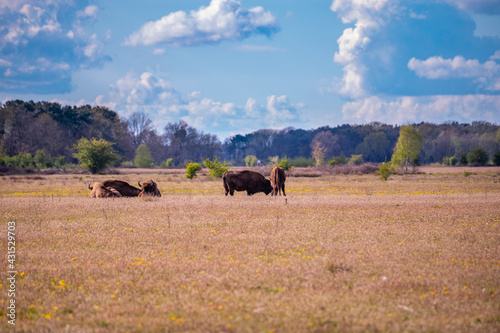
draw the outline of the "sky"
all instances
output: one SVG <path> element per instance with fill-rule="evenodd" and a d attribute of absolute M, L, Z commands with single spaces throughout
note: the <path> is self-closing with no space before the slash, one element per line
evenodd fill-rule
<path fill-rule="evenodd" d="M 265 128 L 282 129 L 289 127 L 307 129 L 345 124 L 364 124 L 374 122 L 396 124 L 456 121 L 460 122 L 485 121 L 500 123 L 500 0 L 444 0 L 440 1 L 370 0 L 136 0 L 109 1 L 96 0 L 0 0 L 0 103 L 15 99 L 56 102 L 66 105 L 107 106 L 125 118 L 136 112 L 145 112 L 160 134 L 167 123 L 183 120 L 203 132 L 215 134 L 221 139 Z"/>

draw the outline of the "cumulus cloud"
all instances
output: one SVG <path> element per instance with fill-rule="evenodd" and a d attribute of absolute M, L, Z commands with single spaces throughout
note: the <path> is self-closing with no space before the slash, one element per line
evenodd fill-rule
<path fill-rule="evenodd" d="M 482 64 L 476 59 L 467 60 L 461 56 L 457 56 L 452 59 L 443 59 L 440 55 L 423 60 L 419 60 L 413 57 L 408 63 L 408 68 L 414 71 L 418 76 L 430 79 L 451 78 L 472 78 L 486 76 L 491 73 L 499 73 L 500 67 L 495 61 L 490 60 Z"/>
<path fill-rule="evenodd" d="M 175 111 L 172 107 L 182 102 L 179 93 L 172 87 L 170 83 L 160 78 L 156 77 L 150 72 L 145 72 L 138 76 L 133 72 L 129 72 L 127 75 L 119 79 L 112 85 L 109 93 L 105 96 L 98 96 L 96 99 L 96 104 L 103 105 L 120 112 L 124 116 L 129 116 L 133 113 L 138 111 L 150 113 L 153 116 L 167 115 Z"/>
<path fill-rule="evenodd" d="M 415 71 L 416 75 L 429 79 L 467 78 L 473 78 L 475 82 L 480 84 L 482 89 L 489 90 L 500 90 L 500 65 L 492 60 L 481 63 L 476 59 L 470 59 L 468 60 L 461 56 L 457 56 L 452 59 L 444 59 L 438 55 L 424 60 L 420 60 L 413 58 L 408 62 L 408 68 Z M 489 59 L 495 59 L 496 53 Z"/>
<path fill-rule="evenodd" d="M 354 27 L 350 27 L 344 30 L 342 36 L 337 40 L 338 46 L 338 51 L 334 56 L 334 61 L 344 66 L 343 69 L 344 73 L 343 77 L 334 84 L 334 89 L 341 95 L 352 98 L 360 98 L 368 94 L 368 89 L 365 77 L 367 68 L 363 62 L 362 54 L 365 52 L 373 37 L 379 34 L 382 29 L 386 26 L 399 11 L 398 1 L 384 0 L 355 1 L 347 0 L 334 0 L 330 8 L 339 15 L 343 23 L 354 23 Z"/>
<path fill-rule="evenodd" d="M 300 112 L 305 106 L 300 103 L 291 103 L 286 95 L 279 96 L 275 95 L 268 96 L 264 105 L 253 98 L 249 98 L 244 106 L 231 102 L 223 102 L 202 96 L 202 92 L 196 91 L 189 93 L 184 97 L 168 82 L 151 72 L 145 72 L 140 75 L 130 72 L 111 86 L 110 92 L 106 95 L 97 96 L 95 104 L 106 106 L 116 111 L 123 116 L 127 117 L 136 111 L 144 112 L 155 121 L 157 128 L 161 129 L 169 122 L 183 120 L 199 129 L 207 132 L 228 135 L 237 132 L 256 130 L 262 128 L 282 128 L 297 124 L 300 120 Z"/>
<path fill-rule="evenodd" d="M 494 15 L 500 14 L 500 2 L 493 0 L 444 0 L 447 2 L 456 6 L 461 9 L 476 13 Z"/>
<path fill-rule="evenodd" d="M 484 90 L 491 90 L 499 84 L 497 66 L 493 60 L 497 60 L 494 55 L 489 59 L 485 59 L 485 54 L 496 54 L 499 44 L 499 39 L 478 38 L 474 33 L 476 28 L 475 20 L 460 8 L 466 6 L 441 2 L 417 2 L 405 0 L 333 0 L 331 8 L 345 24 L 349 24 L 337 41 L 338 49 L 334 56 L 334 61 L 342 66 L 343 73 L 342 77 L 336 77 L 327 84 L 322 83 L 319 87 L 321 92 L 335 93 L 350 99 L 363 99 L 376 94 L 424 96 L 433 94 L 446 95 L 467 94 L 476 93 L 478 88 Z M 445 86 L 434 78 L 450 78 Z"/>
<path fill-rule="evenodd" d="M 208 6 L 204 6 L 190 12 L 179 11 L 171 13 L 156 21 L 150 21 L 146 23 L 138 30 L 127 37 L 124 44 L 131 46 L 143 45 L 170 44 L 176 46 L 185 46 L 220 42 L 226 40 L 241 40 L 253 34 L 262 34 L 269 35 L 279 30 L 277 18 L 270 12 L 259 6 L 249 9 L 244 9 L 238 0 L 212 0 Z"/>
<path fill-rule="evenodd" d="M 102 43 L 96 34 L 87 34 L 87 28 L 94 20 L 98 13 L 98 8 L 94 5 L 88 5 L 87 1 L 71 2 L 63 2 L 52 0 L 36 1 L 32 0 L 0 2 L 0 20 L 3 24 L 0 28 L 0 59 L 9 64 L 7 69 L 0 76 L 0 90 L 15 92 L 48 93 L 63 93 L 71 91 L 71 76 L 73 72 L 81 69 L 99 66 L 110 59 L 102 53 Z"/>
<path fill-rule="evenodd" d="M 373 96 L 355 101 L 346 103 L 343 107 L 342 111 L 344 120 L 352 123 L 366 123 L 377 121 L 393 124 L 402 124 L 406 122 L 412 122 L 417 123 L 423 121 L 439 123 L 450 120 L 465 122 L 471 122 L 477 120 L 482 120 L 496 122 L 498 118 L 497 116 L 500 105 L 500 96 L 484 95 L 438 95 L 434 96 L 427 96 L 415 97 L 405 96 L 389 99 Z"/>
<path fill-rule="evenodd" d="M 82 10 L 77 12 L 77 17 L 85 18 L 89 17 L 91 18 L 95 18 L 97 15 L 98 11 L 98 7 L 95 5 L 90 5 L 86 7 Z"/>

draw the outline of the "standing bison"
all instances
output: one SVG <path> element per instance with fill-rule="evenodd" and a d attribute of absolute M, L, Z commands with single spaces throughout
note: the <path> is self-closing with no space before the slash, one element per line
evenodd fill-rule
<path fill-rule="evenodd" d="M 242 171 L 228 171 L 223 174 L 223 184 L 226 197 L 228 193 L 232 196 L 234 195 L 234 191 L 246 191 L 249 196 L 259 192 L 263 192 L 267 195 L 272 192 L 271 182 L 262 175 L 260 173 L 248 170 Z"/>
<path fill-rule="evenodd" d="M 276 166 L 271 172 L 270 179 L 273 190 L 272 191 L 272 196 L 276 195 L 281 195 L 281 191 L 282 191 L 284 196 L 286 196 L 285 191 L 285 182 L 286 178 L 284 169 L 280 167 Z"/>
<path fill-rule="evenodd" d="M 90 197 L 93 198 L 101 198 L 118 197 L 122 197 L 121 193 L 116 190 L 116 189 L 110 187 L 106 187 L 103 183 L 97 182 L 95 182 L 91 184 L 89 183 L 88 187 L 91 191 Z"/>

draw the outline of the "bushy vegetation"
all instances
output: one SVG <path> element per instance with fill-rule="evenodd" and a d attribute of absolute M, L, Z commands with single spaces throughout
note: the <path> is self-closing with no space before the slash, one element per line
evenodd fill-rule
<path fill-rule="evenodd" d="M 458 164 L 459 160 L 454 156 L 450 157 L 447 157 L 443 158 L 443 165 L 450 166 L 454 166 Z"/>
<path fill-rule="evenodd" d="M 377 172 L 381 176 L 379 177 L 385 181 L 387 181 L 390 176 L 395 173 L 394 167 L 390 164 L 392 163 L 383 162 L 380 166 Z"/>
<path fill-rule="evenodd" d="M 151 155 L 151 153 L 147 145 L 143 144 L 140 144 L 136 151 L 136 155 L 134 161 L 134 165 L 141 168 L 150 168 L 154 166 L 154 161 Z"/>
<path fill-rule="evenodd" d="M 423 137 L 419 130 L 412 125 L 407 125 L 400 128 L 400 134 L 398 140 L 394 149 L 394 154 L 392 155 L 391 164 L 395 166 L 403 167 L 404 166 L 406 170 L 410 165 L 414 168 L 417 164 L 419 154 L 423 146 Z"/>
<path fill-rule="evenodd" d="M 477 148 L 472 149 L 470 153 L 467 156 L 468 163 L 471 165 L 475 165 L 480 166 L 486 165 L 489 159 L 488 153 L 487 153 L 485 149 L 479 147 L 475 147 Z"/>
<path fill-rule="evenodd" d="M 328 164 L 333 166 L 340 165 L 344 165 L 348 163 L 349 161 L 346 157 L 342 151 L 341 154 L 338 156 L 332 158 L 328 163 Z"/>
<path fill-rule="evenodd" d="M 500 166 L 500 151 L 497 151 L 493 156 L 493 161 L 494 165 L 499 166 Z"/>
<path fill-rule="evenodd" d="M 173 158 L 168 158 L 164 161 L 163 165 L 166 167 L 172 167 L 173 165 Z"/>
<path fill-rule="evenodd" d="M 0 105 L 0 144 L 4 149 L 5 155 L 10 158 L 17 156 L 14 161 L 8 159 L 1 163 L 12 165 L 30 165 L 26 161 L 27 155 L 22 162 L 20 154 L 29 153 L 33 159 L 37 151 L 42 150 L 53 161 L 62 155 L 69 164 L 76 163 L 73 147 L 81 138 L 101 138 L 114 144 L 115 153 L 121 161 L 134 161 L 138 147 L 145 144 L 150 152 L 154 165 L 165 165 L 166 159 L 172 159 L 168 166 L 184 166 L 189 161 L 200 162 L 204 159 L 219 156 L 234 165 L 254 165 L 255 159 L 265 161 L 268 156 L 286 156 L 292 166 L 311 166 L 310 160 L 315 159 L 313 165 L 341 165 L 348 162 L 343 158 L 355 155 L 362 155 L 365 162 L 379 163 L 390 160 L 404 167 L 415 166 L 417 161 L 421 164 L 442 163 L 445 158 L 456 156 L 460 165 L 469 165 L 468 157 L 474 147 L 483 148 L 491 159 L 500 148 L 500 127 L 496 124 L 478 121 L 467 124 L 448 122 L 441 124 L 424 123 L 402 126 L 395 126 L 375 122 L 363 125 L 343 125 L 335 127 L 326 126 L 309 130 L 288 128 L 281 130 L 264 129 L 243 135 L 234 135 L 222 141 L 214 135 L 202 132 L 183 121 L 168 124 L 158 131 L 151 120 L 143 113 L 134 113 L 128 119 L 119 117 L 116 112 L 105 107 L 85 105 L 79 106 L 63 106 L 57 103 L 14 100 Z M 417 156 L 406 154 L 410 151 L 402 146 L 403 132 L 410 128 L 421 135 L 421 140 L 413 141 L 422 144 Z M 480 160 L 472 163 L 477 166 L 484 162 Z M 247 156 L 255 157 L 245 162 Z M 30 167 L 35 168 L 36 163 L 32 162 Z"/>
<path fill-rule="evenodd" d="M 355 154 L 350 156 L 352 157 L 349 160 L 348 164 L 359 165 L 363 164 L 364 162 L 363 158 L 361 154 Z"/>
<path fill-rule="evenodd" d="M 315 165 L 315 160 L 312 158 L 298 157 L 289 160 L 291 166 L 296 167 L 310 167 Z"/>
<path fill-rule="evenodd" d="M 231 168 L 227 165 L 226 161 L 222 162 L 219 161 L 219 157 L 215 156 L 213 160 L 207 159 L 203 159 L 203 163 L 208 170 L 209 168 L 209 175 L 213 178 L 222 178 L 223 174 Z"/>
<path fill-rule="evenodd" d="M 74 155 L 80 162 L 81 167 L 89 171 L 93 174 L 99 173 L 118 160 L 118 157 L 115 155 L 113 147 L 114 144 L 103 139 L 98 140 L 94 138 L 90 140 L 82 138 L 73 146 L 76 151 Z"/>
<path fill-rule="evenodd" d="M 196 172 L 200 171 L 202 169 L 200 165 L 201 164 L 190 162 L 192 163 L 188 163 L 186 167 L 186 173 L 185 177 L 188 179 L 192 179 L 196 177 L 197 177 Z"/>
<path fill-rule="evenodd" d="M 256 156 L 252 155 L 247 155 L 245 158 L 245 163 L 247 167 L 255 167 L 257 164 L 258 160 Z"/>
<path fill-rule="evenodd" d="M 281 157 L 279 164 L 277 165 L 285 170 L 289 170 L 291 167 L 292 166 L 290 162 L 286 156 L 282 158 Z"/>

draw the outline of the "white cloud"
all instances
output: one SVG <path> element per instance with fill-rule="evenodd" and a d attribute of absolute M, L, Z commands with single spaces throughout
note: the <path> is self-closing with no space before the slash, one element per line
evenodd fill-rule
<path fill-rule="evenodd" d="M 497 50 L 494 55 L 493 55 L 489 58 L 492 60 L 500 60 L 500 50 Z"/>
<path fill-rule="evenodd" d="M 451 4 L 456 6 L 461 9 L 464 10 L 477 13 L 481 13 L 493 15 L 496 14 L 500 14 L 500 2 L 495 0 L 444 0 Z"/>
<path fill-rule="evenodd" d="M 153 51 L 153 55 L 163 55 L 165 53 L 165 49 L 159 48 L 158 48 Z"/>
<path fill-rule="evenodd" d="M 3 80 L 0 90 L 5 91 L 17 91 L 43 94 L 52 93 L 66 93 L 72 90 L 71 79 L 72 73 L 83 68 L 90 68 L 99 66 L 111 58 L 102 54 L 103 47 L 96 34 L 88 34 L 87 29 L 89 24 L 93 22 L 98 12 L 98 7 L 93 5 L 89 6 L 80 2 L 71 1 L 62 3 L 58 0 L 26 0 L 10 1 L 0 0 L 0 19 L 2 23 L 0 29 L 0 58 L 10 63 L 9 67 L 3 74 Z M 41 64 L 38 59 L 45 59 Z"/>
<path fill-rule="evenodd" d="M 470 59 L 468 60 L 461 56 L 457 56 L 452 59 L 444 59 L 441 56 L 429 58 L 425 60 L 420 60 L 413 58 L 408 62 L 408 68 L 415 71 L 416 75 L 429 79 L 467 78 L 473 78 L 475 82 L 481 84 L 481 88 L 488 90 L 500 90 L 500 65 L 492 60 L 481 63 L 476 59 Z M 497 51 L 490 59 L 494 59 L 497 55 Z"/>
<path fill-rule="evenodd" d="M 265 119 L 266 123 L 271 125 L 267 127 L 282 128 L 287 126 L 298 119 L 298 115 L 297 108 L 303 108 L 303 105 L 294 105 L 290 103 L 286 95 L 278 96 L 272 95 L 267 97 L 267 106 L 266 110 Z"/>
<path fill-rule="evenodd" d="M 338 45 L 338 51 L 334 56 L 334 61 L 344 66 L 343 69 L 344 73 L 343 77 L 334 84 L 334 89 L 339 93 L 344 96 L 352 98 L 359 98 L 367 95 L 368 91 L 365 78 L 366 69 L 360 56 L 364 51 L 375 35 L 379 34 L 383 27 L 387 25 L 398 12 L 398 1 L 388 0 L 334 0 L 331 5 L 330 9 L 338 14 L 344 23 L 355 23 L 353 28 L 347 28 L 337 41 Z"/>
<path fill-rule="evenodd" d="M 245 107 L 244 107 L 246 115 L 249 118 L 259 118 L 261 115 L 261 108 L 258 104 L 256 99 L 252 98 L 249 98 L 246 103 Z"/>
<path fill-rule="evenodd" d="M 408 63 L 408 68 L 414 71 L 418 76 L 430 79 L 451 78 L 471 78 L 485 76 L 493 72 L 499 72 L 500 66 L 494 61 L 490 60 L 482 64 L 476 59 L 471 59 L 467 60 L 461 56 L 457 56 L 452 59 L 443 59 L 440 55 L 423 60 L 412 58 Z"/>
<path fill-rule="evenodd" d="M 107 95 L 100 95 L 95 100 L 95 104 L 106 106 L 116 111 L 121 115 L 127 117 L 138 111 L 146 113 L 155 123 L 158 128 L 163 128 L 168 122 L 177 121 L 182 118 L 189 124 L 201 130 L 211 133 L 228 133 L 257 130 L 263 128 L 282 128 L 296 124 L 300 121 L 299 113 L 305 106 L 300 103 L 294 104 L 290 102 L 287 96 L 272 95 L 267 97 L 265 106 L 259 104 L 255 98 L 249 98 L 244 106 L 231 102 L 223 102 L 201 96 L 201 92 L 195 90 L 184 97 L 168 82 L 147 71 L 138 76 L 131 71 L 127 75 L 117 80 Z"/>
<path fill-rule="evenodd" d="M 146 23 L 138 30 L 134 32 L 126 39 L 124 44 L 129 46 L 146 45 L 152 45 L 163 43 L 179 46 L 195 45 L 205 43 L 216 43 L 225 40 L 240 40 L 250 35 L 259 33 L 270 34 L 278 30 L 278 23 L 275 16 L 261 7 L 255 7 L 248 10 L 242 7 L 240 2 L 236 0 L 212 0 L 208 6 L 203 6 L 196 11 L 192 10 L 189 14 L 183 11 L 173 12 L 156 21 L 150 21 Z"/>
<path fill-rule="evenodd" d="M 495 122 L 498 118 L 497 115 L 500 108 L 500 96 L 482 95 L 438 95 L 434 96 L 414 97 L 405 96 L 392 99 L 385 99 L 374 96 L 359 100 L 347 103 L 343 107 L 343 120 L 352 123 L 368 123 L 373 121 L 377 121 L 392 124 L 402 124 L 408 122 L 417 123 L 422 121 L 440 123 L 450 120 L 454 120 L 464 122 L 470 122 L 476 120 L 482 120 Z"/>
<path fill-rule="evenodd" d="M 12 65 L 12 62 L 5 60 L 0 58 L 0 67 L 7 67 Z"/>
<path fill-rule="evenodd" d="M 99 41 L 96 34 L 94 34 L 89 38 L 88 43 L 83 49 L 84 51 L 84 55 L 90 59 L 93 60 L 99 55 L 101 54 L 103 46 L 102 42 Z"/>
<path fill-rule="evenodd" d="M 97 16 L 98 12 L 98 7 L 94 5 L 89 5 L 83 10 L 77 12 L 77 17 L 84 18 L 94 18 Z"/>
<path fill-rule="evenodd" d="M 111 87 L 111 89 L 107 96 L 97 96 L 96 103 L 100 105 L 104 105 L 119 112 L 126 117 L 135 112 L 139 111 L 149 113 L 153 116 L 164 115 L 172 111 L 172 106 L 181 103 L 180 95 L 176 90 L 171 87 L 170 83 L 160 78 L 155 77 L 151 72 L 144 72 L 138 77 L 135 73 L 129 72 L 126 76 L 119 79 Z"/>

